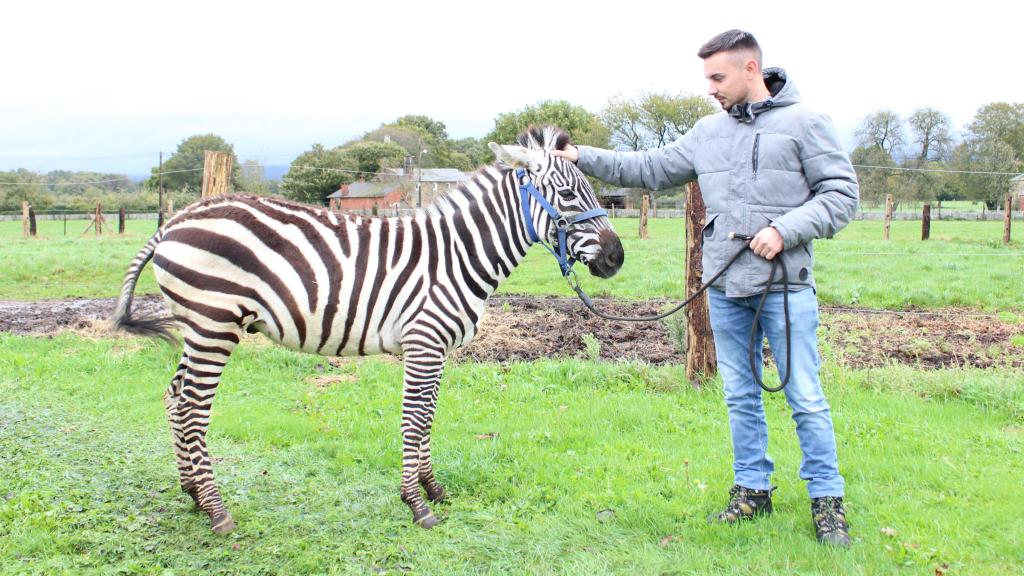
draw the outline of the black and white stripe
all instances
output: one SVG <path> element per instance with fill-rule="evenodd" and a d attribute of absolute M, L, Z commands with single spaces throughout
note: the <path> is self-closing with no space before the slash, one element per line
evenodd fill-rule
<path fill-rule="evenodd" d="M 514 167 L 525 167 L 537 188 L 561 212 L 570 216 L 598 206 L 587 180 L 572 164 L 546 153 L 569 143 L 561 130 L 534 129 L 520 137 L 523 146 L 496 147 L 500 163 L 480 169 L 470 180 L 412 217 L 366 218 L 334 214 L 324 209 L 272 197 L 226 196 L 198 202 L 172 218 L 141 250 L 129 268 L 113 320 L 115 327 L 138 333 L 172 338 L 166 323 L 131 317 L 132 293 L 142 268 L 152 259 L 156 277 L 184 341 L 184 355 L 164 396 L 183 488 L 209 516 L 215 532 L 228 532 L 235 526 L 215 486 L 205 439 L 213 398 L 223 369 L 244 332 L 259 332 L 289 348 L 324 355 L 402 354 L 404 358 L 402 499 L 410 506 L 415 522 L 428 528 L 438 522 L 422 498 L 420 485 L 435 503 L 445 497 L 431 467 L 429 439 L 437 401 L 438 383 L 447 354 L 474 338 L 487 299 L 521 261 L 530 247 Z M 600 277 L 612 276 L 622 263 L 622 247 L 606 218 L 600 217 L 574 225 L 567 238 L 568 252 Z M 532 202 L 529 215 L 538 231 L 553 240 L 551 218 Z"/>

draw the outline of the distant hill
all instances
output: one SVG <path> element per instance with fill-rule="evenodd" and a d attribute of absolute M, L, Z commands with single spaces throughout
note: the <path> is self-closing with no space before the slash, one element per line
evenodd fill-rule
<path fill-rule="evenodd" d="M 264 167 L 264 178 L 267 180 L 282 180 L 283 176 L 289 171 L 289 165 L 272 165 Z"/>

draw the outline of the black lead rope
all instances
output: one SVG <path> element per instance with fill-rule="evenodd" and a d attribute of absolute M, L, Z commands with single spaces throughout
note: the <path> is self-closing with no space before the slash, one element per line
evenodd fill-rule
<path fill-rule="evenodd" d="M 749 363 L 753 377 L 760 387 L 767 392 L 778 392 L 788 384 L 792 368 L 791 357 L 791 326 L 788 307 L 788 277 L 785 266 L 781 266 L 782 274 L 786 344 L 786 359 L 787 369 L 785 377 L 777 387 L 767 387 L 758 373 L 755 357 L 757 329 L 776 271 L 782 262 L 781 252 L 773 260 L 766 287 L 762 295 L 754 316 L 750 338 Z M 710 280 L 706 282 L 692 295 L 678 305 L 666 312 L 651 317 L 622 317 L 605 314 L 597 310 L 589 296 L 584 292 L 574 272 L 566 275 L 569 285 L 577 294 L 586 307 L 596 316 L 610 321 L 645 322 L 656 321 L 667 317 L 681 310 L 709 288 L 749 247 L 749 242 L 753 237 L 730 232 L 729 238 L 743 240 L 748 243 L 732 257 Z"/>

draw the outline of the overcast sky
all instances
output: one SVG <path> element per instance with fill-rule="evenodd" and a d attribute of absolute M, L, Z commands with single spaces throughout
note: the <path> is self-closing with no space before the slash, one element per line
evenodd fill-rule
<path fill-rule="evenodd" d="M 315 143 L 334 146 L 405 114 L 424 114 L 446 123 L 450 137 L 481 137 L 492 128 L 495 116 L 546 99 L 565 99 L 597 113 L 612 95 L 634 96 L 643 90 L 704 94 L 706 87 L 696 50 L 710 37 L 731 27 L 752 31 L 763 47 L 766 66 L 785 67 L 807 103 L 831 116 L 851 149 L 854 126 L 869 112 L 888 107 L 907 117 L 917 106 L 932 106 L 950 114 L 959 130 L 984 103 L 1024 101 L 1024 85 L 1019 70 L 1024 9 L 1015 2 L 981 0 L 946 6 L 935 2 L 710 2 L 700 3 L 635 0 L 627 2 L 514 1 L 498 2 L 301 2 L 52 2 L 36 0 L 6 3 L 0 45 L 3 82 L 0 86 L 0 168 L 99 170 L 133 174 L 149 172 L 159 150 L 169 155 L 186 136 L 213 132 L 232 143 L 240 159 L 255 158 L 268 165 L 285 164 Z"/>

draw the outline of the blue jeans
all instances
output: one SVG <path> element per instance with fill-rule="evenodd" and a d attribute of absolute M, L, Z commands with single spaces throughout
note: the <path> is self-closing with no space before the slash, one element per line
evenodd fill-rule
<path fill-rule="evenodd" d="M 709 287 L 709 310 L 716 348 L 719 371 L 722 375 L 733 443 L 735 483 L 754 490 L 769 490 L 774 464 L 768 454 L 768 435 L 761 389 L 751 374 L 749 352 L 751 330 L 760 295 L 742 298 L 728 298 L 722 290 Z M 820 359 L 818 354 L 816 332 L 819 323 L 817 299 L 813 288 L 789 292 L 789 312 L 791 324 L 792 372 L 784 393 L 791 408 L 802 453 L 800 477 L 808 481 L 808 491 L 811 498 L 844 495 L 844 479 L 839 473 L 835 438 L 829 405 L 823 393 L 819 378 Z M 783 292 L 771 292 L 766 302 L 755 338 L 755 363 L 760 377 L 763 363 L 761 344 L 766 334 L 781 377 L 787 372 Z"/>

